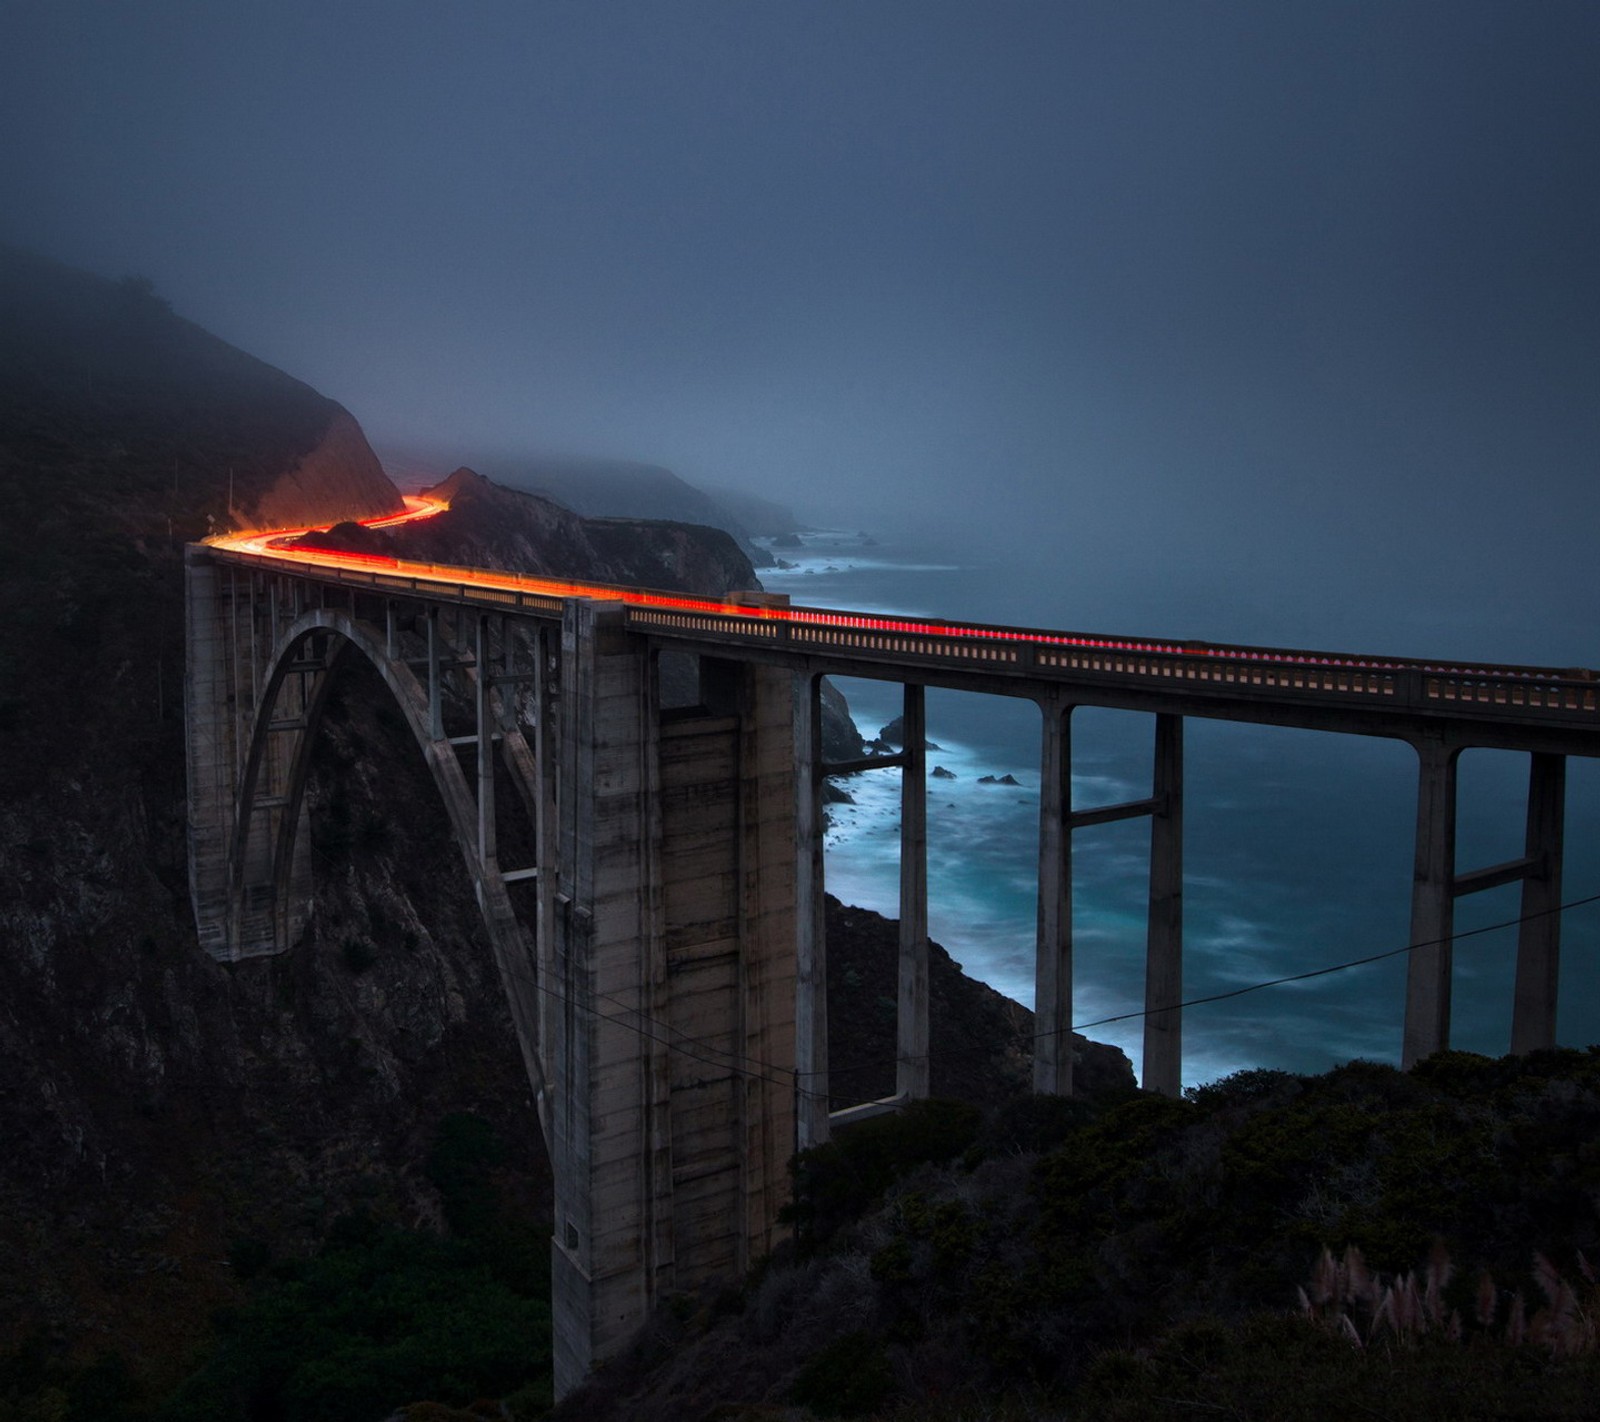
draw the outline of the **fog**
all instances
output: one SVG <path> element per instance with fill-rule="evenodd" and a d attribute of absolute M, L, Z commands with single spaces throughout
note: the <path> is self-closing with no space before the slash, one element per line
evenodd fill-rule
<path fill-rule="evenodd" d="M 1056 617 L 1187 633 L 1593 663 L 1596 595 L 1589 554 L 1599 489 L 1600 11 L 1591 4 L 972 3 L 192 4 L 12 0 L 0 15 L 0 237 L 105 273 L 147 275 L 180 312 L 347 403 L 379 444 L 589 454 L 660 462 L 696 484 L 743 486 L 790 501 L 805 516 L 1014 546 L 1019 591 L 1068 567 Z"/>
<path fill-rule="evenodd" d="M 1600 7 L 1582 2 L 1193 3 L 1189 0 L 813 0 L 809 3 L 192 3 L 7 0 L 0 21 L 0 239 L 109 276 L 147 276 L 178 312 L 344 402 L 380 448 L 503 467 L 533 455 L 588 456 L 663 464 L 694 484 L 763 493 L 820 526 L 871 529 L 892 561 L 947 570 L 904 596 L 952 595 L 931 614 L 1046 626 L 1566 666 L 1600 666 L 1594 544 L 1600 488 Z M 1207 725 L 1193 735 L 1193 979 L 1211 989 L 1403 943 L 1412 798 L 1410 754 L 1396 744 L 1330 745 Z M 1191 1075 L 1318 1050 L 1393 1054 L 1399 989 L 1334 978 L 1294 999 L 1211 1014 Z M 1082 1010 L 1120 1010 L 1136 998 L 1142 859 L 1107 836 L 1086 911 Z M 958 949 L 1025 994 L 1032 888 L 1016 888 L 1015 924 L 949 872 L 934 917 Z M 1484 836 L 1519 831 L 1521 774 L 1476 758 L 1463 793 L 1463 864 L 1516 853 Z M 1508 953 L 1462 950 L 1462 1040 L 1502 1051 Z M 1568 896 L 1595 891 L 1596 777 L 1587 763 L 1574 778 Z M 941 708 L 974 758 L 1032 754 L 991 713 Z M 1593 1040 L 1593 950 L 1569 956 L 1562 1039 Z M 978 865 L 975 836 L 1001 846 L 983 892 L 1006 879 L 1004 836 L 968 812 L 949 818 L 954 865 Z M 1079 768 L 1085 779 L 1145 774 L 1115 743 Z"/>

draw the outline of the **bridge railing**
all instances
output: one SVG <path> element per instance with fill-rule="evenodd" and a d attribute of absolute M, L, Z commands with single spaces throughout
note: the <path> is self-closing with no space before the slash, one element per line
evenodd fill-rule
<path fill-rule="evenodd" d="M 373 559 L 381 567 L 310 565 L 296 558 L 218 549 L 219 558 L 322 583 L 559 618 L 566 599 L 581 596 L 622 600 L 625 626 L 646 635 L 785 649 L 844 660 L 1152 689 L 1182 689 L 1202 697 L 1249 697 L 1278 702 L 1314 699 L 1346 705 L 1487 719 L 1600 725 L 1600 682 L 1590 670 L 1359 656 L 1294 649 L 1086 634 L 1021 627 L 901 618 L 790 604 L 783 597 L 749 593 L 719 600 L 430 564 Z"/>

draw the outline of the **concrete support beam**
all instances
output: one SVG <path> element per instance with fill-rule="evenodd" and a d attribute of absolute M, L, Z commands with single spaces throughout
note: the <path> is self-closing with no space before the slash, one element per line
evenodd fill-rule
<path fill-rule="evenodd" d="M 534 814 L 535 858 L 541 871 L 537 886 L 535 937 L 538 981 L 541 987 L 541 1043 L 552 1042 L 553 1022 L 560 1010 L 553 986 L 556 982 L 556 909 L 560 894 L 559 769 L 562 740 L 557 718 L 559 701 L 554 670 L 559 650 L 560 632 L 541 625 L 534 634 L 533 654 L 535 659 L 534 701 L 536 718 L 533 750 L 537 770 Z"/>
<path fill-rule="evenodd" d="M 430 739 L 437 741 L 444 738 L 442 711 L 441 660 L 441 633 L 439 625 L 440 610 L 437 605 L 430 605 L 426 615 L 427 659 L 428 733 Z"/>
<path fill-rule="evenodd" d="M 1457 772 L 1459 750 L 1434 739 L 1417 743 L 1419 776 L 1409 954 L 1401 1065 L 1406 1070 L 1422 1059 L 1448 1047 L 1450 1023 Z"/>
<path fill-rule="evenodd" d="M 495 722 L 490 671 L 492 649 L 490 619 L 484 614 L 476 618 L 475 641 L 476 666 L 475 695 L 477 798 L 477 849 L 480 863 L 485 871 L 496 870 L 498 862 L 494 754 Z"/>
<path fill-rule="evenodd" d="M 1073 1058 L 1071 1028 L 1073 990 L 1071 875 L 1071 789 L 1070 708 L 1052 700 L 1044 702 L 1041 764 L 1038 901 L 1036 949 L 1035 1032 L 1033 1048 L 1033 1085 L 1035 1093 L 1070 1095 L 1073 1088 Z"/>
<path fill-rule="evenodd" d="M 549 1045 L 556 1233 L 552 1272 L 557 1396 L 630 1341 L 654 1304 L 668 1292 L 730 1282 L 775 1243 L 793 1133 L 794 979 L 793 707 L 790 675 L 764 667 L 723 665 L 733 713 L 660 717 L 650 644 L 626 631 L 619 609 L 574 599 L 564 619 L 560 878 L 566 905 L 556 937 L 551 990 L 558 1000 Z"/>
<path fill-rule="evenodd" d="M 794 677 L 794 751 L 796 823 L 795 853 L 796 1019 L 797 1149 L 804 1150 L 829 1140 L 829 1060 L 825 910 L 820 679 L 806 671 Z"/>
<path fill-rule="evenodd" d="M 191 897 L 200 945 L 212 958 L 231 959 L 229 932 L 230 907 L 229 850 L 233 832 L 237 720 L 230 698 L 229 644 L 224 623 L 221 588 L 225 585 L 203 547 L 191 546 L 185 550 L 186 608 L 185 722 L 187 767 L 187 854 Z"/>
<path fill-rule="evenodd" d="M 902 775 L 899 904 L 897 1047 L 896 1093 L 911 1099 L 923 1099 L 929 1095 L 929 986 L 927 902 L 927 806 L 925 690 L 921 685 L 904 686 L 903 719 L 905 762 Z"/>
<path fill-rule="evenodd" d="M 1525 847 L 1529 870 L 1523 881 L 1510 1051 L 1519 1054 L 1555 1047 L 1558 996 L 1561 893 L 1565 796 L 1565 757 L 1535 752 L 1531 757 Z"/>
<path fill-rule="evenodd" d="M 739 1029 L 743 1035 L 741 1178 L 744 1220 L 737 1272 L 742 1274 L 774 1248 L 784 1234 L 777 1217 L 791 1195 L 788 1165 L 795 1145 L 796 1080 L 790 1065 L 795 1062 L 795 775 L 793 674 L 778 668 L 746 666 L 740 703 L 740 986 Z"/>
<path fill-rule="evenodd" d="M 655 1036 L 648 970 L 657 922 L 646 803 L 655 732 L 648 708 L 648 655 L 625 636 L 617 610 L 585 599 L 567 603 L 562 632 L 565 705 L 562 747 L 561 886 L 566 908 L 557 932 L 552 991 L 559 1003 L 546 1055 L 552 1082 L 551 1149 L 555 1186 L 553 1255 L 554 1365 L 558 1397 L 577 1384 L 597 1360 L 618 1349 L 642 1322 L 650 1302 L 649 1268 L 660 1261 L 645 1184 L 653 1070 L 648 1034 Z"/>
<path fill-rule="evenodd" d="M 1150 880 L 1142 1086 L 1175 1097 L 1181 1093 L 1182 909 L 1182 717 L 1163 713 L 1156 718 L 1153 797 L 1159 806 L 1152 815 Z"/>

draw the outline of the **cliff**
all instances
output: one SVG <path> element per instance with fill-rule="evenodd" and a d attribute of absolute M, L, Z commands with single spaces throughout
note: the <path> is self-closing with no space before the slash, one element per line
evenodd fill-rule
<path fill-rule="evenodd" d="M 785 511 L 763 500 L 710 494 L 663 467 L 631 461 L 527 456 L 520 458 L 492 457 L 479 460 L 479 466 L 497 481 L 551 499 L 589 518 L 644 520 L 715 527 L 728 532 L 755 567 L 772 566 L 772 556 L 753 542 L 752 532 L 766 532 L 750 525 L 745 515 L 755 509 L 764 509 L 763 520 L 781 520 Z"/>
<path fill-rule="evenodd" d="M 7 505 L 7 523 L 56 530 L 61 515 L 87 506 L 137 533 L 187 539 L 202 536 L 212 526 L 300 525 L 398 511 L 403 505 L 353 418 L 336 402 L 172 313 L 147 282 L 133 277 L 111 282 L 17 249 L 0 246 L 0 468 L 20 499 Z"/>
<path fill-rule="evenodd" d="M 498 485 L 470 469 L 461 468 L 424 492 L 449 503 L 448 510 L 432 518 L 386 530 L 340 527 L 302 537 L 307 546 L 343 547 L 435 562 L 506 568 L 533 574 L 713 595 L 761 587 L 750 562 L 729 534 L 717 528 L 636 518 L 588 519 L 547 498 Z"/>
<path fill-rule="evenodd" d="M 842 904 L 830 894 L 826 903 L 829 1039 L 849 1046 L 840 1050 L 829 1080 L 836 1106 L 880 1099 L 895 1094 L 898 923 L 866 909 Z M 930 1088 L 933 1096 L 953 1098 L 986 1107 L 998 1107 L 1031 1093 L 1033 1013 L 977 979 L 969 978 L 940 943 L 929 941 Z M 1120 1048 L 1092 1041 L 1076 1033 L 1072 1035 L 1076 1093 L 1087 1096 L 1127 1093 L 1136 1086 L 1131 1064 Z"/>
<path fill-rule="evenodd" d="M 234 520 L 255 528 L 300 527 L 337 520 L 358 520 L 401 511 L 403 502 L 383 471 L 356 420 L 346 411 L 336 406 L 315 445 L 290 468 L 277 475 Z"/>
<path fill-rule="evenodd" d="M 542 1159 L 499 985 L 455 856 L 404 731 L 356 697 L 333 708 L 312 776 L 320 895 L 315 926 L 295 954 L 235 970 L 212 963 L 196 947 L 185 872 L 182 546 L 237 510 L 297 520 L 377 513 L 399 504 L 354 420 L 333 401 L 173 315 L 143 282 L 110 282 L 8 250 L 0 258 L 0 586 L 8 612 L 0 624 L 0 1280 L 0 1395 L 10 1396 L 16 1357 L 74 1366 L 113 1353 L 138 1386 L 162 1387 L 206 1336 L 212 1308 L 240 1298 L 244 1257 L 303 1254 L 354 1208 L 397 1223 L 438 1220 L 440 1196 L 422 1166 L 440 1122 L 470 1105 L 497 1127 L 536 1202 Z M 413 805 L 404 817 L 372 811 L 380 789 Z"/>

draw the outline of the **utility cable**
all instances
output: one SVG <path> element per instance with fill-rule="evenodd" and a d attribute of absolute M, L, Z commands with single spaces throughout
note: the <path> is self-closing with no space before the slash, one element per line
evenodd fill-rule
<path fill-rule="evenodd" d="M 580 1003 L 517 969 L 512 970 L 523 982 L 551 998 L 630 1031 L 683 1056 L 745 1078 L 780 1087 L 791 1086 L 804 1100 L 832 1100 L 832 1093 L 812 1090 L 801 1083 L 803 1078 L 884 1069 L 899 1062 L 899 1055 L 830 1066 L 827 1072 L 805 1072 L 730 1051 L 705 1039 L 688 1037 L 661 1020 L 619 1001 L 613 994 L 595 994 L 637 1021 Z M 1186 1000 L 1169 1007 L 1141 1009 L 1104 1017 L 1049 1032 L 1017 1035 L 1015 1042 L 1020 1045 L 1087 1029 L 1230 999 L 1268 988 L 1329 975 L 1461 939 L 1471 938 L 1600 901 L 1600 892 L 1549 908 L 1438 938 L 1419 941 L 1366 956 Z M 691 1049 L 699 1046 L 726 1059 L 720 1061 Z M 673 1036 L 658 1036 L 640 1023 L 655 1027 Z M 750 1063 L 765 1070 L 754 1070 L 740 1063 Z M 768 1072 L 793 1079 L 787 1082 Z"/>
<path fill-rule="evenodd" d="M 1148 1008 L 1105 1017 L 1050 1032 L 1034 1034 L 1029 1040 L 1035 1041 L 1069 1032 L 1078 1032 L 1090 1028 L 1234 998 L 1267 988 L 1324 976 L 1405 954 L 1510 927 L 1600 901 L 1600 892 L 1547 909 L 1429 940 L 1423 940 L 1374 954 L 1298 973 L 1258 982 L 1221 992 L 1186 1000 L 1168 1007 Z"/>

